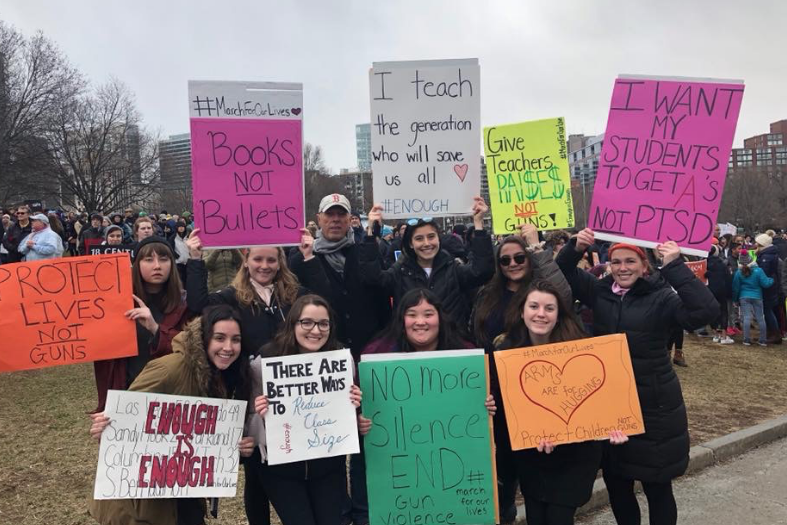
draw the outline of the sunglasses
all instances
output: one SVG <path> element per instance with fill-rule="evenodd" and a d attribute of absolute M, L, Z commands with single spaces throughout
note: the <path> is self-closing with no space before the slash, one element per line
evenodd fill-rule
<path fill-rule="evenodd" d="M 527 258 L 525 254 L 517 254 L 512 257 L 507 255 L 503 256 L 498 259 L 500 265 L 507 267 L 511 264 L 512 260 L 517 264 L 523 264 Z"/>
<path fill-rule="evenodd" d="M 424 218 L 416 219 L 410 219 L 407 221 L 407 225 L 411 226 L 415 226 L 419 224 L 420 223 L 424 224 L 433 222 L 433 218 L 431 217 L 422 217 Z"/>
<path fill-rule="evenodd" d="M 16 215 L 26 215 L 29 213 L 25 212 L 17 212 Z"/>

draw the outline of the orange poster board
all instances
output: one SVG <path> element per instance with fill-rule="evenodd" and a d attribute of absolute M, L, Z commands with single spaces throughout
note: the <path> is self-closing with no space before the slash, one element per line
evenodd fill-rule
<path fill-rule="evenodd" d="M 703 283 L 707 284 L 706 274 L 707 272 L 707 259 L 696 261 L 690 261 L 685 263 L 698 279 Z"/>
<path fill-rule="evenodd" d="M 0 352 L 0 372 L 30 369 L 137 355 L 135 323 L 122 315 L 133 306 L 130 258 L 127 253 L 92 256 L 63 258 L 5 265 L 0 266 L 0 333 L 2 337 L 2 348 Z"/>
<path fill-rule="evenodd" d="M 621 430 L 627 435 L 641 434 L 645 431 L 625 334 L 615 334 L 601 337 L 495 352 L 495 357 L 511 443 L 513 450 L 535 448 L 542 439 L 558 444 L 607 439 L 610 431 Z"/>

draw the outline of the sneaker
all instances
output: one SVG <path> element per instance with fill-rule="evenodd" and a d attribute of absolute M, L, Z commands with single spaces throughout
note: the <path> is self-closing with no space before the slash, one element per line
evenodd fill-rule
<path fill-rule="evenodd" d="M 719 341 L 719 344 L 725 345 L 734 344 L 734 340 L 728 336 L 723 338 Z"/>
<path fill-rule="evenodd" d="M 713 337 L 713 341 L 714 343 L 718 343 L 720 342 L 720 338 L 718 335 Z"/>
<path fill-rule="evenodd" d="M 736 335 L 736 333 L 735 328 L 731 327 L 726 328 L 726 332 L 727 336 L 731 336 Z"/>
<path fill-rule="evenodd" d="M 767 344 L 766 343 L 758 342 L 758 345 L 762 347 L 767 347 Z"/>
<path fill-rule="evenodd" d="M 751 342 L 749 341 L 744 341 L 741 343 L 745 346 L 751 346 Z"/>

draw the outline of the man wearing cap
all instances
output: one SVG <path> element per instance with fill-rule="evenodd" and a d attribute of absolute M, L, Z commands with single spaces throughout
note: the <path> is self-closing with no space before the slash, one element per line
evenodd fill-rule
<path fill-rule="evenodd" d="M 26 205 L 19 205 L 15 213 L 16 217 L 16 222 L 9 227 L 4 235 L 2 244 L 8 252 L 6 262 L 11 263 L 20 262 L 23 256 L 18 249 L 22 240 L 32 231 L 32 227 L 30 219 L 30 208 Z"/>
<path fill-rule="evenodd" d="M 23 239 L 19 245 L 19 251 L 23 256 L 23 261 L 31 261 L 58 258 L 62 256 L 63 252 L 63 242 L 61 237 L 49 227 L 49 219 L 45 214 L 39 213 L 30 218 L 32 231 Z"/>
<path fill-rule="evenodd" d="M 357 363 L 361 351 L 374 335 L 385 327 L 391 315 L 389 297 L 381 288 L 363 286 L 360 279 L 359 244 L 355 243 L 354 233 L 351 227 L 351 204 L 345 196 L 331 193 L 320 201 L 317 217 L 319 229 L 314 245 L 314 253 L 322 265 L 329 280 L 331 293 L 326 299 L 337 314 L 338 323 L 338 338 L 350 349 Z M 368 523 L 368 507 L 362 455 L 352 455 L 350 468 L 352 500 L 352 511 L 347 507 L 343 523 L 353 522 L 358 525 Z M 294 249 L 290 258 L 290 266 L 304 287 L 319 290 L 319 283 L 313 285 L 309 280 L 309 273 L 304 267 L 304 258 L 300 251 Z"/>
<path fill-rule="evenodd" d="M 104 234 L 102 226 L 103 216 L 97 212 L 90 215 L 90 227 L 83 228 L 80 233 L 78 246 L 79 246 L 79 255 L 87 255 L 91 253 L 90 249 L 95 246 L 99 246 L 104 240 Z"/>

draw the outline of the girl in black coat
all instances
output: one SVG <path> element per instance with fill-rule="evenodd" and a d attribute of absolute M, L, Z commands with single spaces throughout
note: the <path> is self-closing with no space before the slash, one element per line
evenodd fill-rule
<path fill-rule="evenodd" d="M 667 340 L 671 329 L 678 324 L 688 331 L 704 326 L 719 315 L 719 306 L 708 288 L 697 279 L 681 258 L 678 246 L 672 241 L 659 245 L 656 249 L 664 262 L 660 271 L 652 270 L 642 248 L 620 243 L 612 246 L 609 251 L 611 276 L 598 280 L 575 267 L 585 251 L 594 241 L 594 232 L 586 228 L 567 244 L 559 254 L 557 262 L 571 286 L 575 298 L 592 309 L 594 314 L 594 335 L 626 333 L 646 432 L 631 438 L 624 446 L 605 449 L 602 466 L 613 512 L 619 524 L 640 524 L 640 511 L 634 492 L 634 480 L 640 480 L 649 503 L 650 523 L 654 525 L 676 524 L 677 508 L 672 491 L 671 480 L 685 472 L 689 459 L 689 441 L 687 415 L 678 378 L 671 365 L 667 349 Z"/>
<path fill-rule="evenodd" d="M 528 525 L 573 525 L 575 510 L 590 499 L 597 472 L 601 462 L 602 446 L 600 441 L 590 441 L 556 446 L 550 441 L 542 440 L 536 448 L 512 452 L 521 490 L 524 497 Z M 506 334 L 499 337 L 497 343 L 498 349 L 522 348 L 537 345 L 581 339 L 586 336 L 567 303 L 562 299 L 558 288 L 546 281 L 537 280 L 532 282 L 521 294 L 517 294 L 512 310 L 513 315 L 508 319 Z M 619 445 L 628 441 L 628 437 L 619 431 L 612 431 L 609 436 L 611 444 Z"/>

